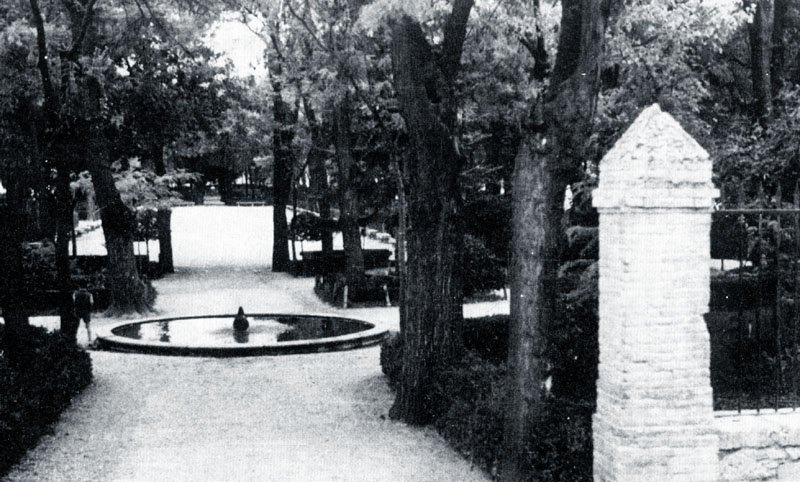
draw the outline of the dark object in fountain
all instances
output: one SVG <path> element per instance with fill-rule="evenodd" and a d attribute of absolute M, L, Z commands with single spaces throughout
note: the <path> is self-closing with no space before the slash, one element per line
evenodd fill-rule
<path fill-rule="evenodd" d="M 240 306 L 237 314 L 233 322 L 233 327 L 235 331 L 240 332 L 246 331 L 249 327 L 249 322 L 247 318 L 244 313 L 243 308 Z"/>
<path fill-rule="evenodd" d="M 234 341 L 239 344 L 245 344 L 249 343 L 250 334 L 248 330 L 234 330 L 233 335 Z"/>

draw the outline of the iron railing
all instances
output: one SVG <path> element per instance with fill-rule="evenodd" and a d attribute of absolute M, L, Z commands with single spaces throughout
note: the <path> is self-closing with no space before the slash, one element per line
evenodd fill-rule
<path fill-rule="evenodd" d="M 720 209 L 713 213 L 711 254 L 718 264 L 712 268 L 711 287 L 711 309 L 707 319 L 711 340 L 711 373 L 715 410 L 763 410 L 796 409 L 800 403 L 800 358 L 798 350 L 798 330 L 800 326 L 800 309 L 796 309 L 800 293 L 800 193 L 796 190 L 793 203 L 782 203 L 780 192 L 768 203 L 762 195 L 754 205 Z"/>

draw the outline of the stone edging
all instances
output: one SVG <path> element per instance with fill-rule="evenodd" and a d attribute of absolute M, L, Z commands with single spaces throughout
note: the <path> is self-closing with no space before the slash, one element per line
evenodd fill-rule
<path fill-rule="evenodd" d="M 719 437 L 720 481 L 759 481 L 763 480 L 796 481 L 800 475 L 800 412 L 794 412 L 790 409 L 772 413 L 762 410 L 760 414 L 752 413 L 737 414 L 729 412 L 715 412 L 715 427 Z"/>
<path fill-rule="evenodd" d="M 98 348 L 114 351 L 164 355 L 211 357 L 232 357 L 313 353 L 347 350 L 381 344 L 388 335 L 388 330 L 362 320 L 326 315 L 259 313 L 248 313 L 248 316 L 260 317 L 287 316 L 304 318 L 323 317 L 358 322 L 370 327 L 364 331 L 336 337 L 309 340 L 301 340 L 260 345 L 240 346 L 201 346 L 179 345 L 162 342 L 148 342 L 114 335 L 111 330 L 125 325 L 164 321 L 206 318 L 234 318 L 235 314 L 200 315 L 157 318 L 121 322 L 99 328 L 97 335 Z"/>

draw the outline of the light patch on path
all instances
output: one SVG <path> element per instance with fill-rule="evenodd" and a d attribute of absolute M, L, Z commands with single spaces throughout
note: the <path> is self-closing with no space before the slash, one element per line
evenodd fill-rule
<path fill-rule="evenodd" d="M 49 435 L 9 474 L 9 480 L 273 480 L 286 481 L 369 480 L 392 481 L 482 481 L 490 478 L 456 453 L 430 428 L 417 428 L 387 419 L 393 398 L 379 367 L 379 347 L 323 354 L 229 359 L 168 357 L 91 351 L 96 382 L 76 399 Z M 325 313 L 359 318 L 397 330 L 398 308 L 339 309 L 321 303 L 312 292 L 313 280 L 269 272 L 267 256 L 271 248 L 271 217 L 268 208 L 193 207 L 175 209 L 173 231 L 177 273 L 154 283 L 158 289 L 157 311 L 161 316 L 234 312 L 240 304 L 247 312 Z M 465 305 L 467 317 L 508 312 L 508 301 Z M 217 226 L 232 238 L 208 235 L 209 226 Z M 58 325 L 54 317 L 41 317 L 34 322 L 51 327 Z M 98 318 L 92 325 L 107 324 L 117 320 Z M 85 340 L 83 328 L 78 339 Z"/>

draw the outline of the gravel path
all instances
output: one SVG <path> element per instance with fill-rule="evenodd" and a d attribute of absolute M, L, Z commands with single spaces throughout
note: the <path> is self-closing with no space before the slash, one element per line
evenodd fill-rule
<path fill-rule="evenodd" d="M 167 357 L 92 351 L 96 382 L 76 399 L 50 434 L 10 473 L 7 480 L 292 480 L 460 481 L 489 480 L 485 474 L 458 455 L 432 429 L 413 427 L 387 419 L 393 397 L 380 371 L 378 347 L 324 354 L 228 359 Z M 268 208 L 191 207 L 177 209 L 174 215 L 174 238 L 177 273 L 156 282 L 159 293 L 157 308 L 161 315 L 233 313 L 240 304 L 249 312 L 314 312 L 356 317 L 397 329 L 397 308 L 335 309 L 320 302 L 312 293 L 313 280 L 272 273 L 265 266 L 263 244 L 270 238 Z M 468 317 L 508 311 L 507 301 L 466 305 L 465 311 Z M 227 237 L 202 241 L 211 228 Z M 44 316 L 34 322 L 53 327 L 58 320 Z M 93 326 L 117 321 L 99 318 Z M 249 223 L 250 230 L 241 230 L 241 222 Z M 78 339 L 86 339 L 82 329 Z"/>

